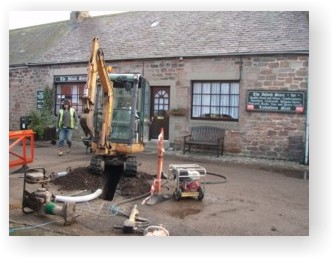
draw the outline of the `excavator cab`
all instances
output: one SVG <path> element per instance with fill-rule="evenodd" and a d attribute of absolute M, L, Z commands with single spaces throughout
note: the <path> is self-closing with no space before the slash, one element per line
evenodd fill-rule
<path fill-rule="evenodd" d="M 108 138 L 111 144 L 115 146 L 115 150 L 117 153 L 124 154 L 137 153 L 143 151 L 144 135 L 144 122 L 145 116 L 144 112 L 145 108 L 145 102 L 147 105 L 147 99 L 148 82 L 144 77 L 139 74 L 109 74 L 109 78 L 113 84 L 113 106 L 111 126 L 111 130 Z M 98 119 L 94 121 L 94 127 L 96 131 L 95 135 L 99 135 L 99 133 L 102 129 L 103 115 L 103 93 L 100 86 L 97 90 L 97 97 L 96 103 L 98 112 Z"/>

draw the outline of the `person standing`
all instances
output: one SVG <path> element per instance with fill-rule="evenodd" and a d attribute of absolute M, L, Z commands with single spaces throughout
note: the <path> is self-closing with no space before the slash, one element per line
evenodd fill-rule
<path fill-rule="evenodd" d="M 62 105 L 61 109 L 59 110 L 57 122 L 57 130 L 59 133 L 59 139 L 58 143 L 59 151 L 58 155 L 62 157 L 65 144 L 65 139 L 67 142 L 67 153 L 69 153 L 72 145 L 72 133 L 73 129 L 77 129 L 78 121 L 78 117 L 77 113 L 75 109 L 71 107 L 71 104 L 69 100 L 65 100 Z"/>

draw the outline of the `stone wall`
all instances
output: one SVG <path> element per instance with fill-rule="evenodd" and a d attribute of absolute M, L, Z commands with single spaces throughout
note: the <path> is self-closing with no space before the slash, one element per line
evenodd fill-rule
<path fill-rule="evenodd" d="M 50 73 L 51 70 L 47 67 L 22 67 L 10 69 L 9 74 L 9 130 L 20 130 L 20 117 L 29 115 L 30 111 L 37 108 L 37 90 L 44 90 L 45 87 L 53 88 L 53 78 Z"/>
<path fill-rule="evenodd" d="M 303 156 L 306 121 L 306 114 L 273 113 L 271 112 L 248 112 L 243 108 L 240 110 L 240 139 L 241 153 L 248 156 L 271 158 L 289 160 L 302 161 Z M 302 90 L 307 91 L 308 85 L 308 57 L 304 56 L 282 56 L 277 57 L 267 56 L 260 56 L 244 59 L 243 71 L 241 82 L 243 90 L 241 94 L 241 108 L 246 106 L 246 96 L 247 90 L 255 89 L 270 90 Z M 291 152 L 292 145 L 295 151 Z"/>
<path fill-rule="evenodd" d="M 182 145 L 182 136 L 188 133 L 190 126 L 199 125 L 209 125 L 221 127 L 227 129 L 225 145 L 225 152 L 244 156 L 301 161 L 304 155 L 306 114 L 298 114 L 263 112 L 252 112 L 246 111 L 246 99 L 248 90 L 308 90 L 308 55 L 287 55 L 259 56 L 246 56 L 189 58 L 181 57 L 157 60 L 121 61 L 107 63 L 113 66 L 113 71 L 117 73 L 138 72 L 144 75 L 149 81 L 151 86 L 170 86 L 170 107 L 182 106 L 190 109 L 191 103 L 191 80 L 240 80 L 240 99 L 239 122 L 218 121 L 199 121 L 190 119 L 190 113 L 183 117 L 171 116 L 169 121 L 170 143 L 178 146 Z M 36 90 L 42 90 L 46 86 L 53 86 L 53 76 L 63 74 L 81 74 L 86 72 L 86 63 L 81 65 L 65 66 L 56 65 L 47 67 L 39 66 L 10 69 L 9 96 L 9 130 L 18 130 L 20 116 L 26 116 L 29 110 L 36 107 Z"/>

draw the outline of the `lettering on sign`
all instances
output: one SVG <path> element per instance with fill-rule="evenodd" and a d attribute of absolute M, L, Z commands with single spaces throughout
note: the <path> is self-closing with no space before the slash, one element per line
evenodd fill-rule
<path fill-rule="evenodd" d="M 305 113 L 305 91 L 272 91 L 254 90 L 250 90 L 247 95 L 247 99 L 246 110 L 249 111 L 256 111 L 277 112 L 300 113 Z"/>
<path fill-rule="evenodd" d="M 87 80 L 87 75 L 62 75 L 60 76 L 56 76 L 55 75 L 54 80 L 56 83 L 69 82 L 86 82 Z"/>

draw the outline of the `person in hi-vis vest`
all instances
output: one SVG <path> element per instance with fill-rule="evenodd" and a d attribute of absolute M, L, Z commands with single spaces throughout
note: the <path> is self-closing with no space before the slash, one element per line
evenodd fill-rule
<path fill-rule="evenodd" d="M 77 113 L 75 109 L 71 107 L 71 104 L 69 100 L 65 100 L 62 105 L 61 109 L 59 110 L 57 124 L 57 130 L 59 134 L 59 139 L 58 143 L 59 151 L 59 156 L 62 156 L 65 143 L 65 139 L 67 142 L 67 153 L 69 153 L 72 145 L 72 133 L 73 129 L 78 129 L 77 125 L 78 123 L 78 117 Z"/>

